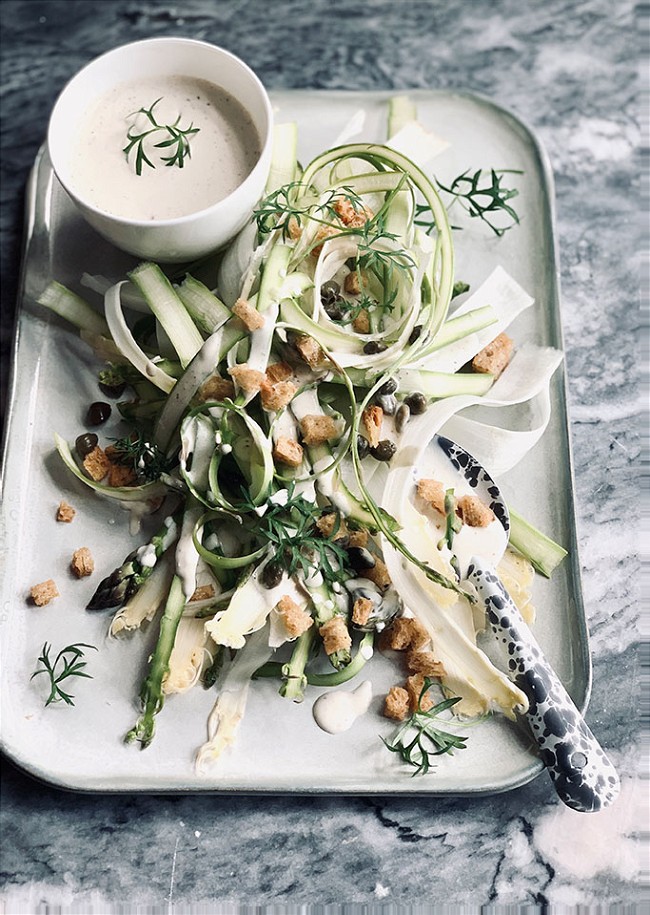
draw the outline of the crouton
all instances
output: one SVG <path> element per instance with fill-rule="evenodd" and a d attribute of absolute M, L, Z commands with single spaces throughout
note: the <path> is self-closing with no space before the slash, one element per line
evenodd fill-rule
<path fill-rule="evenodd" d="M 38 606 L 44 606 L 50 603 L 50 601 L 59 596 L 58 590 L 54 580 L 49 579 L 32 587 L 30 591 L 31 598 L 34 604 Z"/>
<path fill-rule="evenodd" d="M 272 384 L 290 379 L 294 374 L 291 366 L 285 362 L 279 362 L 267 366 L 266 372 L 266 376 L 269 383 Z"/>
<path fill-rule="evenodd" d="M 429 710 L 433 707 L 434 703 L 428 691 L 422 695 L 424 687 L 424 674 L 417 673 L 407 678 L 406 683 L 406 687 L 409 699 L 409 704 L 411 712 L 415 712 L 419 710 L 425 712 Z"/>
<path fill-rule="evenodd" d="M 298 335 L 294 341 L 295 348 L 303 360 L 313 369 L 321 367 L 327 362 L 327 358 L 323 350 L 316 340 L 307 335 Z"/>
<path fill-rule="evenodd" d="M 446 672 L 443 664 L 435 658 L 435 655 L 429 651 L 422 651 L 415 649 L 409 649 L 406 655 L 406 662 L 407 668 L 410 672 L 415 674 L 419 673 L 429 677 L 443 677 Z"/>
<path fill-rule="evenodd" d="M 75 509 L 70 505 L 66 501 L 62 500 L 57 508 L 56 519 L 58 522 L 71 523 L 76 513 Z"/>
<path fill-rule="evenodd" d="M 245 300 L 245 299 L 239 298 L 232 308 L 232 313 L 238 317 L 249 331 L 253 331 L 258 330 L 264 326 L 265 320 L 263 316 L 252 306 Z"/>
<path fill-rule="evenodd" d="M 292 382 L 286 381 L 281 381 L 271 385 L 265 378 L 262 384 L 260 390 L 262 405 L 266 410 L 272 411 L 276 411 L 280 410 L 288 404 L 293 398 L 297 392 L 297 388 Z"/>
<path fill-rule="evenodd" d="M 302 232 L 302 228 L 299 223 L 295 216 L 291 216 L 287 224 L 287 229 L 289 237 L 294 241 L 300 238 Z"/>
<path fill-rule="evenodd" d="M 386 564 L 380 559 L 375 556 L 375 563 L 374 567 L 368 569 L 364 569 L 358 573 L 360 577 L 366 578 L 373 582 L 380 590 L 385 590 L 391 584 L 391 580 Z"/>
<path fill-rule="evenodd" d="M 107 482 L 110 487 L 126 487 L 135 485 L 137 481 L 135 470 L 131 467 L 116 463 L 111 462 L 108 471 L 108 478 Z"/>
<path fill-rule="evenodd" d="M 445 515 L 445 491 L 441 482 L 431 479 L 422 479 L 417 482 L 417 495 L 433 508 L 441 514 Z"/>
<path fill-rule="evenodd" d="M 493 374 L 497 378 L 509 364 L 514 344 L 511 338 L 504 333 L 501 333 L 478 353 L 474 357 L 471 364 L 473 372 Z"/>
<path fill-rule="evenodd" d="M 209 584 L 200 586 L 195 589 L 189 600 L 190 603 L 198 601 L 209 600 L 215 596 L 215 590 L 213 584 Z"/>
<path fill-rule="evenodd" d="M 348 197 L 340 197 L 334 201 L 333 207 L 339 218 L 344 225 L 353 228 L 357 228 L 362 226 L 371 219 L 373 215 L 372 211 L 364 206 L 355 203 Z"/>
<path fill-rule="evenodd" d="M 312 248 L 311 253 L 314 257 L 319 257 L 324 243 L 327 239 L 340 234 L 340 229 L 330 225 L 320 225 L 315 235 L 314 241 L 323 243 L 321 243 Z"/>
<path fill-rule="evenodd" d="M 370 323 L 369 314 L 366 309 L 362 309 L 352 321 L 352 327 L 354 331 L 360 334 L 368 334 L 370 331 Z"/>
<path fill-rule="evenodd" d="M 352 622 L 357 625 L 362 626 L 366 624 L 369 618 L 373 608 L 373 603 L 370 599 L 361 597 L 356 599 L 353 606 L 352 617 Z"/>
<path fill-rule="evenodd" d="M 272 454 L 275 461 L 289 466 L 298 467 L 302 463 L 303 457 L 303 450 L 301 445 L 296 441 L 287 437 L 280 436 L 275 443 Z"/>
<path fill-rule="evenodd" d="M 225 379 L 216 374 L 208 378 L 199 388 L 196 396 L 199 401 L 203 403 L 214 401 L 222 401 L 228 398 L 233 400 L 235 396 L 235 387 L 233 382 L 229 379 Z"/>
<path fill-rule="evenodd" d="M 362 292 L 361 283 L 366 286 L 366 280 L 364 275 L 359 276 L 359 272 L 355 270 L 351 270 L 345 277 L 344 282 L 344 290 L 349 294 L 354 295 L 358 295 Z"/>
<path fill-rule="evenodd" d="M 79 578 L 90 576 L 94 570 L 94 561 L 90 550 L 86 547 L 82 547 L 74 552 L 70 565 L 71 570 L 76 577 Z"/>
<path fill-rule="evenodd" d="M 104 479 L 110 469 L 111 463 L 100 446 L 96 445 L 94 449 L 85 456 L 82 463 L 87 474 L 93 481 L 98 482 Z"/>
<path fill-rule="evenodd" d="M 333 418 L 329 416 L 308 414 L 300 420 L 300 426 L 303 442 L 308 445 L 317 445 L 334 440 L 340 437 L 339 427 Z"/>
<path fill-rule="evenodd" d="M 284 595 L 277 605 L 276 609 L 283 620 L 287 632 L 292 639 L 299 636 L 310 628 L 313 622 L 311 615 L 297 604 L 290 596 Z"/>
<path fill-rule="evenodd" d="M 258 392 L 265 380 L 265 376 L 262 372 L 252 369 L 246 364 L 234 366 L 228 370 L 228 374 L 233 378 L 236 384 L 245 394 L 253 394 Z"/>
<path fill-rule="evenodd" d="M 429 642 L 429 637 L 425 628 L 419 621 L 413 618 L 399 617 L 381 633 L 379 645 L 381 650 L 403 650 L 420 648 Z"/>
<path fill-rule="evenodd" d="M 463 522 L 470 527 L 487 527 L 495 518 L 494 514 L 490 508 L 475 495 L 465 495 L 458 500 L 456 512 Z"/>
<path fill-rule="evenodd" d="M 362 414 L 362 422 L 366 432 L 366 437 L 372 447 L 376 447 L 380 441 L 383 418 L 383 409 L 377 405 L 369 405 L 364 410 Z"/>
<path fill-rule="evenodd" d="M 339 651 L 347 650 L 352 646 L 352 641 L 345 621 L 342 616 L 336 615 L 319 627 L 319 632 L 323 640 L 324 650 L 328 656 Z"/>
<path fill-rule="evenodd" d="M 316 522 L 316 528 L 323 538 L 337 540 L 342 539 L 348 536 L 347 527 L 344 518 L 343 520 L 337 512 L 332 512 L 320 516 Z"/>
<path fill-rule="evenodd" d="M 383 713 L 385 717 L 400 721 L 405 719 L 409 712 L 409 694 L 407 690 L 402 687 L 396 686 L 390 688 L 385 700 Z"/>
<path fill-rule="evenodd" d="M 369 536 L 368 532 L 364 530 L 348 530 L 348 547 L 364 548 L 368 545 Z"/>

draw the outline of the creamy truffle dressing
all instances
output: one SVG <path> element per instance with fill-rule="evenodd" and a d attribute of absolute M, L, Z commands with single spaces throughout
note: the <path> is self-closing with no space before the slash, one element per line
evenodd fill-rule
<path fill-rule="evenodd" d="M 70 170 L 76 193 L 95 207 L 119 217 L 139 220 L 172 219 L 200 211 L 216 203 L 234 191 L 251 172 L 261 153 L 260 139 L 251 118 L 239 102 L 219 87 L 205 80 L 167 76 L 145 78 L 119 85 L 101 97 L 83 113 L 70 149 Z M 175 146 L 155 149 L 155 144 L 170 138 L 166 131 L 157 131 L 144 140 L 144 149 L 155 169 L 143 163 L 141 175 L 136 174 L 136 146 L 126 158 L 127 131 L 138 134 L 152 126 L 143 114 L 133 114 L 143 107 L 148 108 L 160 97 L 153 113 L 157 123 L 174 125 L 178 118 L 178 128 L 200 128 L 189 137 L 190 154 L 184 158 L 183 167 L 167 164 L 160 157 L 173 155 Z"/>
<path fill-rule="evenodd" d="M 344 691 L 329 692 L 322 695 L 315 702 L 313 708 L 313 716 L 318 726 L 327 733 L 336 734 L 346 731 L 353 725 L 357 718 L 368 710 L 372 697 L 372 684 L 367 680 L 361 683 L 355 690 L 350 692 Z"/>

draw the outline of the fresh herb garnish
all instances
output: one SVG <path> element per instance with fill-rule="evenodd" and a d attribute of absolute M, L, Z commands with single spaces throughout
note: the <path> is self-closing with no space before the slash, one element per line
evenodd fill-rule
<path fill-rule="evenodd" d="M 139 481 L 148 482 L 159 479 L 162 474 L 169 471 L 171 463 L 166 456 L 156 445 L 137 433 L 133 433 L 129 436 L 112 440 L 113 446 L 112 459 L 118 463 L 132 467 Z"/>
<path fill-rule="evenodd" d="M 141 176 L 144 163 L 155 170 L 155 164 L 148 158 L 145 148 L 145 140 L 149 137 L 162 131 L 167 134 L 167 138 L 152 145 L 156 149 L 170 149 L 172 155 L 159 157 L 167 167 L 176 165 L 180 168 L 184 168 L 184 160 L 191 157 L 190 137 L 199 132 L 200 128 L 195 128 L 192 123 L 187 129 L 179 126 L 181 114 L 173 124 L 159 124 L 154 114 L 155 106 L 162 100 L 161 96 L 148 108 L 143 107 L 129 116 L 133 117 L 143 113 L 151 126 L 137 134 L 134 127 L 129 128 L 127 134 L 128 144 L 122 149 L 128 159 L 132 149 L 136 148 L 135 164 L 136 174 Z"/>
<path fill-rule="evenodd" d="M 467 738 L 455 735 L 440 726 L 438 716 L 460 701 L 459 697 L 445 699 L 426 712 L 421 709 L 422 700 L 434 682 L 431 678 L 425 677 L 424 684 L 419 696 L 416 711 L 402 723 L 393 737 L 389 740 L 382 738 L 385 745 L 390 751 L 398 754 L 403 761 L 415 769 L 414 776 L 427 774 L 432 764 L 432 758 L 439 755 L 452 754 L 454 750 L 465 748 Z"/>
<path fill-rule="evenodd" d="M 84 648 L 97 650 L 96 646 L 84 643 L 79 643 L 67 646 L 58 653 L 53 663 L 50 658 L 51 644 L 45 642 L 38 660 L 41 665 L 32 675 L 30 680 L 42 673 L 46 673 L 50 680 L 50 693 L 45 703 L 46 707 L 55 702 L 63 701 L 69 705 L 74 705 L 74 696 L 64 691 L 59 684 L 70 677 L 93 678 L 83 670 L 86 666 L 86 662 L 81 660 L 84 656 Z"/>
<path fill-rule="evenodd" d="M 482 219 L 499 238 L 520 221 L 518 215 L 508 201 L 519 195 L 518 189 L 503 187 L 501 182 L 505 174 L 524 174 L 518 170 L 489 170 L 490 182 L 481 184 L 483 170 L 479 169 L 472 174 L 468 170 L 455 178 L 448 187 L 436 179 L 436 183 L 440 189 L 454 198 L 451 205 L 458 201 L 470 216 Z M 416 204 L 415 224 L 424 227 L 430 235 L 435 229 L 435 221 L 430 218 L 431 214 L 428 205 Z M 496 225 L 487 214 L 504 213 L 511 221 L 505 225 Z"/>

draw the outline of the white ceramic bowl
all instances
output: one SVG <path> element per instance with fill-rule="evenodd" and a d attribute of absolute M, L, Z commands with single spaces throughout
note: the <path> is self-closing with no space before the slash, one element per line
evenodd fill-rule
<path fill-rule="evenodd" d="M 186 262 L 203 256 L 227 243 L 241 229 L 263 193 L 270 166 L 273 122 L 272 108 L 265 88 L 250 68 L 233 54 L 208 43 L 184 38 L 155 38 L 124 45 L 105 53 L 84 67 L 65 87 L 55 105 L 49 123 L 47 142 L 49 154 L 56 176 L 69 196 L 92 227 L 117 247 L 137 257 L 168 263 Z M 125 82 L 144 77 L 180 76 L 206 80 L 220 87 L 239 102 L 248 113 L 259 135 L 261 155 L 247 178 L 228 196 L 205 209 L 173 219 L 139 220 L 112 215 L 89 202 L 76 186 L 74 170 L 71 166 L 70 143 L 81 114 L 104 93 Z"/>

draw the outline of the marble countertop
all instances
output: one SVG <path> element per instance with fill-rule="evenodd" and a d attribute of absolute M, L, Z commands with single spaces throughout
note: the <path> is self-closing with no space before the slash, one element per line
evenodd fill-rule
<path fill-rule="evenodd" d="M 637 64 L 642 48 L 632 0 L 529 0 L 443 0 L 297 0 L 270 4 L 257 0 L 186 0 L 182 3 L 135 0 L 4 0 L 2 6 L 2 212 L 0 221 L 2 270 L 2 400 L 5 404 L 19 272 L 24 185 L 55 99 L 65 82 L 87 61 L 111 47 L 139 38 L 177 34 L 219 43 L 244 57 L 269 88 L 364 89 L 453 88 L 476 91 L 513 110 L 536 130 L 549 153 L 556 180 L 558 238 L 581 560 L 594 666 L 594 684 L 587 720 L 620 770 L 623 786 L 618 804 L 596 815 L 579 815 L 559 805 L 546 776 L 505 795 L 471 799 L 207 797 L 87 796 L 67 794 L 31 780 L 5 759 L 2 792 L 2 911 L 6 913 L 59 912 L 234 912 L 240 906 L 275 904 L 279 913 L 307 905 L 428 906 L 443 903 L 475 911 L 484 906 L 527 905 L 559 911 L 640 903 L 640 836 L 647 818 L 640 764 L 640 597 L 637 587 L 642 408 L 637 376 L 641 353 L 637 252 L 643 249 Z"/>

